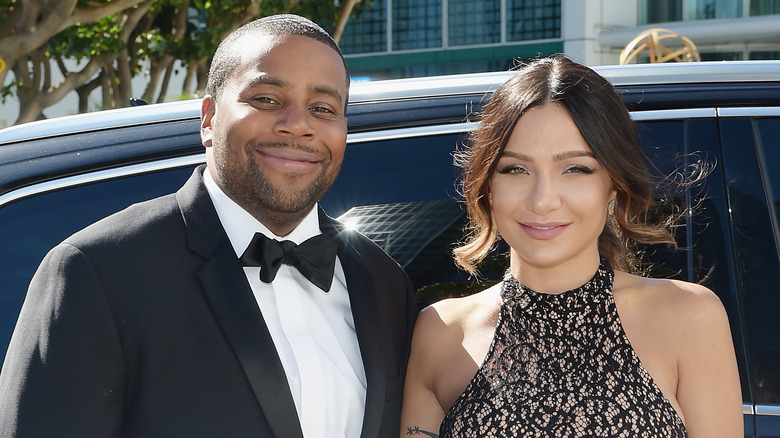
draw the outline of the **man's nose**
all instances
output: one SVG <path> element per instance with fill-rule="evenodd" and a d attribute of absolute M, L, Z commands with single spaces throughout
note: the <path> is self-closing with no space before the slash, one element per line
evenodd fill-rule
<path fill-rule="evenodd" d="M 275 131 L 280 135 L 300 137 L 314 136 L 314 129 L 310 122 L 311 115 L 305 106 L 294 104 L 290 104 L 280 114 L 275 126 Z"/>

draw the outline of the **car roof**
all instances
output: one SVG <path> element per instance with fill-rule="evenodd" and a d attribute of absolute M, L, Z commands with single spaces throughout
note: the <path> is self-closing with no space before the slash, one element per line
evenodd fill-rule
<path fill-rule="evenodd" d="M 730 61 L 726 62 L 710 62 L 619 65 L 592 67 L 618 87 L 693 84 L 702 83 L 776 82 L 780 80 L 780 61 Z M 13 126 L 0 131 L 0 145 L 18 141 L 54 136 L 66 133 L 85 132 L 113 127 L 131 126 L 164 121 L 173 121 L 199 117 L 200 98 L 181 101 L 146 105 L 60 117 Z M 370 102 L 390 101 L 470 95 L 481 96 L 494 90 L 513 75 L 512 71 L 480 73 L 386 80 L 353 83 L 350 89 L 350 108 L 358 108 Z"/>

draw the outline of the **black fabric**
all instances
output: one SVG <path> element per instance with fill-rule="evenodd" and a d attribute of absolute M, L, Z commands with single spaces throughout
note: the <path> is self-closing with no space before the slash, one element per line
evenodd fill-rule
<path fill-rule="evenodd" d="M 0 437 L 204 438 L 221 437 L 302 438 L 301 427 L 285 373 L 243 269 L 221 224 L 203 183 L 201 166 L 178 193 L 132 206 L 73 235 L 47 255 L 33 279 L 0 375 Z M 345 227 L 319 210 L 320 230 L 336 235 L 367 382 L 362 438 L 398 438 L 401 397 L 416 307 L 411 283 L 397 264 L 369 239 Z"/>
<path fill-rule="evenodd" d="M 289 240 L 279 241 L 269 238 L 261 233 L 256 233 L 240 260 L 244 266 L 260 266 L 260 280 L 266 283 L 270 283 L 274 280 L 280 266 L 286 264 L 295 267 L 312 283 L 327 293 L 332 283 L 337 252 L 337 244 L 333 237 L 325 234 L 320 234 L 309 239 L 298 245 Z"/>
<path fill-rule="evenodd" d="M 440 437 L 681 437 L 687 434 L 682 421 L 640 362 L 621 325 L 612 293 L 614 273 L 608 263 L 602 259 L 601 265 L 592 279 L 581 287 L 558 294 L 538 293 L 519 284 L 508 271 L 504 278 L 501 291 L 503 302 L 493 341 L 484 362 L 475 376 L 447 414 L 440 428 Z"/>

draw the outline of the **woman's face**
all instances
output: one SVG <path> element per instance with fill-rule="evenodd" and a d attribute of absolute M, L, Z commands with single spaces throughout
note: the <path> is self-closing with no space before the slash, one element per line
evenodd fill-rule
<path fill-rule="evenodd" d="M 598 239 L 605 225 L 609 202 L 616 196 L 606 169 L 597 160 L 565 108 L 561 104 L 550 103 L 527 111 L 518 121 L 501 156 L 490 182 L 491 206 L 499 234 L 511 246 L 513 270 L 518 261 L 523 267 L 540 267 L 587 266 L 598 261 Z"/>

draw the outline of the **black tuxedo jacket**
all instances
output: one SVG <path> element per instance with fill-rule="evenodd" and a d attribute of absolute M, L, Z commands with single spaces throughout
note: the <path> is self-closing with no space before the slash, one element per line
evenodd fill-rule
<path fill-rule="evenodd" d="M 283 368 L 248 282 L 204 186 L 200 167 L 177 193 L 132 206 L 78 232 L 53 249 L 43 261 L 31 283 L 0 377 L 0 436 L 39 437 L 303 437 Z M 416 307 L 410 282 L 399 266 L 366 237 L 344 229 L 321 212 L 321 228 L 335 227 L 340 237 L 339 256 L 345 272 L 353 316 L 367 380 L 367 392 L 362 438 L 399 436 L 400 401 Z"/>

